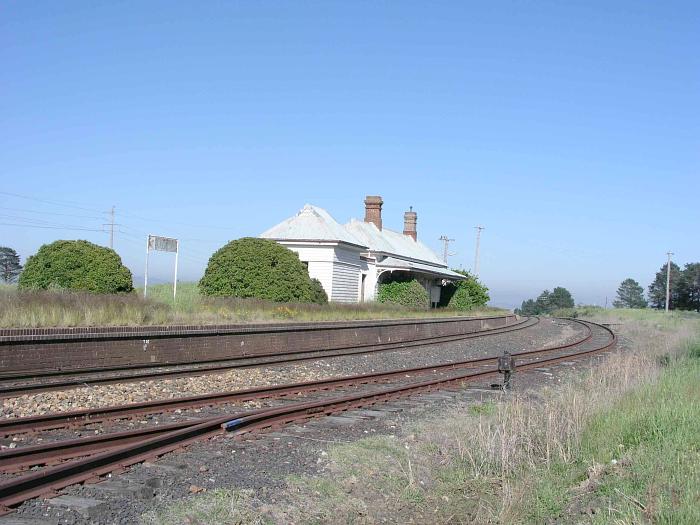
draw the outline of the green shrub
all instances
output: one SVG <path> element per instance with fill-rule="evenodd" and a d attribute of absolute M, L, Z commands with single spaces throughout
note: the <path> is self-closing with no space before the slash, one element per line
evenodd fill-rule
<path fill-rule="evenodd" d="M 460 286 L 456 286 L 447 304 L 448 307 L 458 310 L 470 310 L 475 307 L 474 297 L 471 296 L 468 288 Z"/>
<path fill-rule="evenodd" d="M 553 317 L 562 317 L 577 318 L 579 314 L 575 308 L 560 308 L 552 311 L 550 314 Z"/>
<path fill-rule="evenodd" d="M 200 292 L 206 296 L 226 296 L 264 299 L 277 302 L 314 302 L 320 300 L 319 290 L 312 282 L 305 267 L 299 259 L 296 253 L 271 240 L 247 237 L 232 241 L 213 254 L 209 260 L 205 273 L 199 283 Z"/>
<path fill-rule="evenodd" d="M 61 289 L 92 292 L 93 293 L 107 293 L 130 292 L 133 288 L 131 271 L 122 264 L 121 259 L 115 251 L 83 240 L 59 240 L 41 247 L 38 252 L 27 260 L 23 271 L 20 276 L 18 285 L 20 289 Z"/>
<path fill-rule="evenodd" d="M 425 309 L 429 307 L 429 297 L 428 293 L 425 289 L 416 279 L 408 281 L 396 281 L 380 284 L 378 288 L 377 297 L 377 301 L 381 303 L 393 303 L 412 308 Z"/>
<path fill-rule="evenodd" d="M 465 280 L 449 284 L 443 287 L 441 295 L 440 307 L 447 307 L 459 310 L 470 310 L 476 307 L 485 306 L 490 299 L 487 287 L 479 282 L 478 278 L 472 276 L 469 272 L 462 270 L 453 270 L 456 272 L 467 277 Z"/>
<path fill-rule="evenodd" d="M 324 304 L 328 302 L 328 298 L 324 288 L 321 283 L 318 279 L 311 279 L 312 289 L 311 302 L 318 304 Z"/>

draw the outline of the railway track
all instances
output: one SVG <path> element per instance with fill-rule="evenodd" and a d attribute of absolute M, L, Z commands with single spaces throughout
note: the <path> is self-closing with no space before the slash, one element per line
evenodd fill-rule
<path fill-rule="evenodd" d="M 27 500 L 76 483 L 99 479 L 106 474 L 121 471 L 136 463 L 155 458 L 196 441 L 226 432 L 238 437 L 291 423 L 385 402 L 423 392 L 453 387 L 462 383 L 479 381 L 499 374 L 494 367 L 495 357 L 490 357 L 440 365 L 319 381 L 180 399 L 95 410 L 19 419 L 9 424 L 16 424 L 15 428 L 5 427 L 4 433 L 25 432 L 69 425 L 84 424 L 173 410 L 174 406 L 187 407 L 222 404 L 243 399 L 264 399 L 315 392 L 324 394 L 320 399 L 292 402 L 276 406 L 179 422 L 168 425 L 19 448 L 3 452 L 0 456 L 0 470 L 16 471 L 29 466 L 63 462 L 0 483 L 0 504 L 6 509 Z M 519 370 L 537 368 L 602 352 L 612 347 L 616 341 L 614 333 L 605 326 L 574 320 L 568 321 L 584 327 L 584 336 L 571 343 L 523 352 L 516 355 Z M 327 395 L 340 389 L 359 386 L 363 388 L 343 395 Z M 400 379 L 399 383 L 385 388 L 384 382 Z M 435 376 L 425 380 L 427 373 Z"/>
<path fill-rule="evenodd" d="M 439 372 L 495 363 L 495 356 L 441 364 L 389 371 L 297 383 L 255 388 L 178 398 L 91 409 L 87 409 L 28 417 L 0 420 L 0 435 L 5 436 L 26 432 L 38 431 L 91 424 L 111 420 L 169 412 L 177 410 L 198 408 L 221 404 L 274 398 L 356 385 L 381 382 L 397 377 Z M 527 355 L 560 350 L 584 343 L 592 337 L 590 327 L 584 325 L 584 336 L 576 341 L 565 345 L 531 351 Z"/>
<path fill-rule="evenodd" d="M 424 338 L 415 341 L 389 342 L 355 348 L 328 351 L 322 350 L 316 351 L 288 352 L 281 356 L 274 354 L 265 354 L 254 357 L 238 357 L 230 359 L 172 365 L 126 366 L 97 368 L 10 373 L 0 375 L 0 399 L 34 393 L 67 389 L 92 385 L 130 382 L 218 373 L 233 369 L 249 368 L 275 364 L 287 364 L 326 358 L 373 353 L 488 336 L 526 329 L 539 323 L 538 317 L 524 319 L 512 325 L 459 335 Z"/>

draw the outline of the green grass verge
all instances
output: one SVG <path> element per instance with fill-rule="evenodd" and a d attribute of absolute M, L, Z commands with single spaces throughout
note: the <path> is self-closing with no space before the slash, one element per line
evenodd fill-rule
<path fill-rule="evenodd" d="M 320 523 L 451 523 L 520 524 L 563 523 L 624 524 L 641 523 L 700 524 L 700 343 L 700 316 L 683 317 L 654 312 L 599 313 L 603 321 L 619 323 L 625 351 L 610 355 L 590 373 L 573 373 L 554 388 L 540 388 L 533 397 L 518 392 L 481 403 L 459 404 L 411 425 L 392 436 L 375 436 L 331 447 L 322 453 L 323 475 L 288 477 L 287 487 L 275 492 L 275 505 L 263 504 L 257 493 L 247 504 L 255 517 L 277 523 L 315 524 Z M 190 512 L 211 506 L 210 496 L 192 498 Z M 197 523 L 218 523 L 215 517 L 204 512 Z M 669 355 L 662 367 L 658 356 Z"/>
<path fill-rule="evenodd" d="M 593 417 L 582 434 L 579 457 L 571 464 L 558 464 L 543 473 L 531 500 L 527 504 L 529 522 L 539 523 L 575 513 L 591 513 L 591 523 L 639 523 L 698 524 L 700 518 L 700 344 L 696 343 L 690 349 L 688 356 L 672 363 L 662 374 L 658 381 L 635 389 L 609 409 Z"/>

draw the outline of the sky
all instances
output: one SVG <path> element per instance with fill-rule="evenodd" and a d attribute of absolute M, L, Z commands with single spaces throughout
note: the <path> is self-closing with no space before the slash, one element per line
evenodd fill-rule
<path fill-rule="evenodd" d="M 647 287 L 671 250 L 680 265 L 699 260 L 700 182 L 700 4 L 696 2 L 597 1 L 443 2 L 298 1 L 294 2 L 171 2 L 138 2 L 2 2 L 0 16 L 0 244 L 15 248 L 24 260 L 46 242 L 78 238 L 108 245 L 108 211 L 115 205 L 115 248 L 140 285 L 144 272 L 146 234 L 152 233 L 181 239 L 180 281 L 199 279 L 211 254 L 231 239 L 258 235 L 310 203 L 326 209 L 341 223 L 363 216 L 364 195 L 382 195 L 384 227 L 401 231 L 403 214 L 411 205 L 418 214 L 418 238 L 441 254 L 440 235 L 456 239 L 450 244 L 450 266 L 473 269 L 476 227 L 482 224 L 480 278 L 490 288 L 493 305 L 511 307 L 556 285 L 568 288 L 580 304 L 610 304 L 621 281 L 630 276 Z M 152 255 L 150 278 L 157 283 L 172 279 L 173 254 Z"/>

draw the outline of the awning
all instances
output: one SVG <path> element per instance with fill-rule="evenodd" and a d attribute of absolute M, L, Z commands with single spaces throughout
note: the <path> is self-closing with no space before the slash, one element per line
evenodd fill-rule
<path fill-rule="evenodd" d="M 433 276 L 453 280 L 466 280 L 465 276 L 446 268 L 442 268 L 422 263 L 400 259 L 395 257 L 388 257 L 377 263 L 377 267 L 381 269 L 407 271 L 411 271 L 417 273 L 427 274 Z"/>

